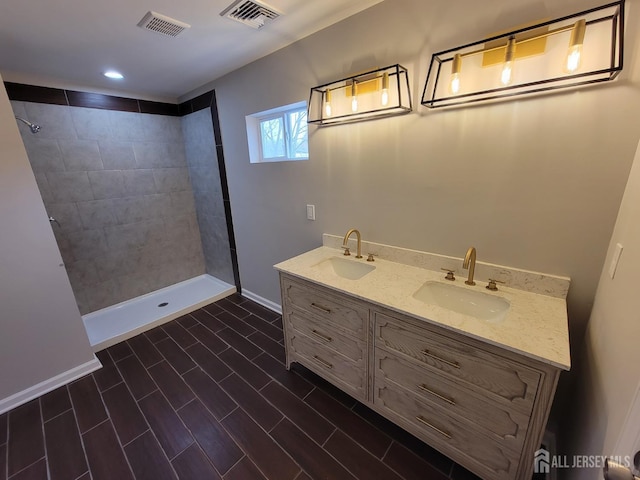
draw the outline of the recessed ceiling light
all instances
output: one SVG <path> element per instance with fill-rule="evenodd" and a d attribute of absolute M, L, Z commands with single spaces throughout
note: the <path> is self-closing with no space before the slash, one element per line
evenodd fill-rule
<path fill-rule="evenodd" d="M 123 79 L 124 77 L 122 74 L 116 71 L 113 71 L 112 70 L 104 72 L 104 76 L 105 76 L 111 79 Z"/>

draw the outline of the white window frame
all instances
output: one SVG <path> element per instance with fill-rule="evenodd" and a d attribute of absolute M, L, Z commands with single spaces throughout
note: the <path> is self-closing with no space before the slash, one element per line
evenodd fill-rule
<path fill-rule="evenodd" d="M 300 111 L 304 111 L 307 115 L 307 105 L 306 101 L 296 102 L 296 103 L 279 107 L 265 111 L 256 113 L 245 117 L 246 123 L 250 162 L 253 163 L 265 163 L 308 160 L 310 156 L 302 157 L 291 156 L 290 148 L 291 144 L 289 118 L 289 114 Z M 262 136 L 261 123 L 269 120 L 282 118 L 284 127 L 284 131 L 285 155 L 278 157 L 265 157 L 263 153 L 262 144 Z M 308 142 L 308 128 L 307 130 L 307 144 Z"/>

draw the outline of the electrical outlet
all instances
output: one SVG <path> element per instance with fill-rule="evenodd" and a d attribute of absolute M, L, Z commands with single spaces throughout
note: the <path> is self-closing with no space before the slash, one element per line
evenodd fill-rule
<path fill-rule="evenodd" d="M 307 219 L 310 220 L 315 220 L 315 205 L 313 205 L 307 204 L 306 209 L 307 215 Z"/>

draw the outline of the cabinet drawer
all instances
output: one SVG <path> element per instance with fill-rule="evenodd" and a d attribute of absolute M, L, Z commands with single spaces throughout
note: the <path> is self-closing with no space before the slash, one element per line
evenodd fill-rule
<path fill-rule="evenodd" d="M 377 349 L 375 356 L 375 383 L 381 381 L 388 385 L 396 384 L 406 389 L 428 405 L 439 406 L 467 420 L 488 436 L 501 443 L 513 450 L 519 451 L 523 444 L 526 434 L 530 417 L 520 412 L 512 410 L 496 402 L 491 402 L 483 395 L 476 392 L 474 388 L 467 388 L 459 383 L 455 383 L 446 377 L 434 372 L 419 368 L 381 349 Z"/>
<path fill-rule="evenodd" d="M 342 334 L 337 329 L 327 322 L 318 322 L 313 319 L 298 313 L 293 312 L 288 315 L 288 322 L 296 332 L 301 333 L 312 339 L 314 339 L 325 347 L 343 355 L 354 361 L 364 362 L 366 359 L 364 342 L 353 339 Z"/>
<path fill-rule="evenodd" d="M 425 404 L 416 396 L 383 381 L 376 381 L 374 401 L 377 407 L 417 436 L 470 470 L 486 478 L 497 480 L 510 480 L 515 477 L 519 455 L 499 443 L 474 431 L 469 425 L 444 409 Z"/>
<path fill-rule="evenodd" d="M 283 298 L 287 304 L 333 324 L 342 331 L 353 336 L 358 339 L 366 340 L 368 317 L 368 308 L 354 304 L 341 296 L 324 289 L 295 283 L 286 277 L 283 282 L 284 291 Z"/>
<path fill-rule="evenodd" d="M 309 368 L 338 386 L 355 397 L 362 399 L 366 399 L 367 374 L 366 361 L 354 361 L 328 348 L 324 345 L 312 339 L 294 331 L 289 343 L 289 347 L 293 356 L 293 360 L 298 360 Z"/>
<path fill-rule="evenodd" d="M 477 390 L 487 393 L 492 398 L 528 415 L 531 411 L 540 379 L 540 373 L 508 359 L 435 332 L 431 329 L 419 327 L 381 313 L 375 313 L 375 337 L 376 347 L 382 347 L 399 354 L 405 359 L 423 368 L 438 372 L 447 377 L 473 386 Z"/>

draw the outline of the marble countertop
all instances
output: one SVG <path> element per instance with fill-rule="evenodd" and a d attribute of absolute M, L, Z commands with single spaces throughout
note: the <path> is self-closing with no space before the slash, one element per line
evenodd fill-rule
<path fill-rule="evenodd" d="M 467 286 L 459 275 L 454 284 L 461 288 L 465 288 L 505 298 L 511 305 L 504 319 L 499 323 L 493 323 L 462 314 L 435 305 L 425 304 L 412 296 L 426 281 L 436 281 L 445 284 L 453 284 L 444 279 L 444 272 L 425 269 L 377 258 L 371 265 L 375 265 L 376 269 L 357 280 L 344 279 L 328 269 L 314 267 L 320 262 L 330 257 L 336 256 L 349 261 L 367 263 L 365 258 L 344 257 L 341 250 L 323 246 L 282 262 L 274 266 L 277 270 L 404 314 L 409 315 L 444 328 L 497 346 L 565 370 L 570 369 L 570 355 L 567 311 L 565 299 L 512 288 L 500 285 L 497 293 L 485 289 L 486 282 L 476 280 L 477 286 Z"/>

